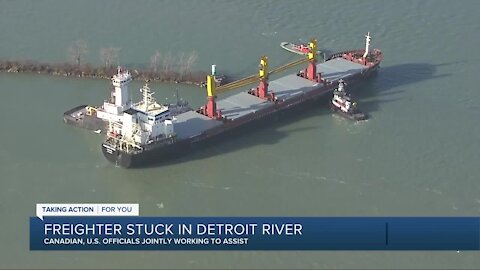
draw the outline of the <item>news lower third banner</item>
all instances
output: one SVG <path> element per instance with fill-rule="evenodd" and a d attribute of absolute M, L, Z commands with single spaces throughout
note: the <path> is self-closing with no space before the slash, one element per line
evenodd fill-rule
<path fill-rule="evenodd" d="M 138 216 L 138 205 L 112 204 L 94 205 L 63 205 L 55 211 L 40 211 L 37 204 L 37 217 L 30 217 L 30 250 L 37 250 L 480 250 L 480 218 L 476 217 L 146 217 Z M 52 206 L 40 205 L 47 210 Z"/>

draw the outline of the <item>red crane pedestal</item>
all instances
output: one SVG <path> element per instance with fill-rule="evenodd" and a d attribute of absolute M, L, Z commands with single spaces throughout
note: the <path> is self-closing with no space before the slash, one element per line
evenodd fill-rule
<path fill-rule="evenodd" d="M 268 84 L 267 80 L 263 79 L 260 82 L 258 87 L 251 89 L 248 93 L 265 100 L 272 101 L 276 102 L 276 97 L 274 93 L 273 92 L 269 93 L 268 90 Z"/>
<path fill-rule="evenodd" d="M 269 98 L 268 89 L 268 84 L 265 79 L 261 80 L 258 89 L 258 97 L 262 98 L 263 99 L 267 99 Z"/>
<path fill-rule="evenodd" d="M 308 80 L 315 81 L 317 81 L 316 64 L 316 62 L 314 61 L 310 61 L 308 64 L 307 69 L 307 73 L 306 75 Z"/>
<path fill-rule="evenodd" d="M 217 116 L 216 110 L 216 106 L 215 97 L 213 96 L 209 96 L 207 100 L 207 103 L 205 107 L 205 112 L 206 116 L 210 117 L 211 118 L 216 118 Z"/>

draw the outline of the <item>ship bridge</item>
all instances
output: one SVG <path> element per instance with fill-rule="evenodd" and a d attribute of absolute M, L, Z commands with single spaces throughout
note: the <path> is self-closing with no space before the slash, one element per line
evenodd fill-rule
<path fill-rule="evenodd" d="M 170 116 L 170 112 L 168 107 L 161 104 L 157 103 L 154 97 L 154 93 L 150 89 L 147 83 L 139 90 L 142 94 L 142 100 L 134 105 L 135 109 L 145 115 L 147 115 L 149 120 L 155 120 L 164 119 Z"/>
<path fill-rule="evenodd" d="M 145 104 L 144 102 L 140 102 L 134 106 L 136 110 L 142 112 L 146 114 L 155 116 L 169 111 L 168 107 L 157 103 L 149 104 Z"/>

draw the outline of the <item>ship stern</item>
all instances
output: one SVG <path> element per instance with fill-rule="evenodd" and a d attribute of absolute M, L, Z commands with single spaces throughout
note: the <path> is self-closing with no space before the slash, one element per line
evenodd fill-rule
<path fill-rule="evenodd" d="M 129 168 L 133 166 L 133 159 L 132 154 L 124 152 L 109 144 L 104 142 L 101 146 L 102 148 L 102 152 L 106 159 L 111 162 L 117 166 L 125 168 Z"/>

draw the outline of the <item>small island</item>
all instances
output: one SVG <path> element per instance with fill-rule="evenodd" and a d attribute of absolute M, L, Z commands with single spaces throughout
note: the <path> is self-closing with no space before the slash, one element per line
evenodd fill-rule
<path fill-rule="evenodd" d="M 88 52 L 86 43 L 80 40 L 73 43 L 67 50 L 70 61 L 59 63 L 49 63 L 30 60 L 22 60 L 0 59 L 0 72 L 19 73 L 29 73 L 44 74 L 68 77 L 111 79 L 113 75 L 117 72 L 118 59 L 120 48 L 110 47 L 101 49 L 99 53 L 100 59 L 103 64 L 102 66 L 94 66 L 84 61 Z M 175 57 L 170 53 L 162 55 L 157 49 L 150 59 L 150 66 L 143 68 L 138 68 L 126 66 L 126 68 L 132 71 L 132 78 L 135 80 L 152 81 L 189 84 L 204 86 L 206 76 L 209 72 L 197 71 L 191 71 L 198 58 L 198 54 L 194 51 L 188 54 L 182 53 Z M 223 75 L 218 78 L 224 78 Z"/>

